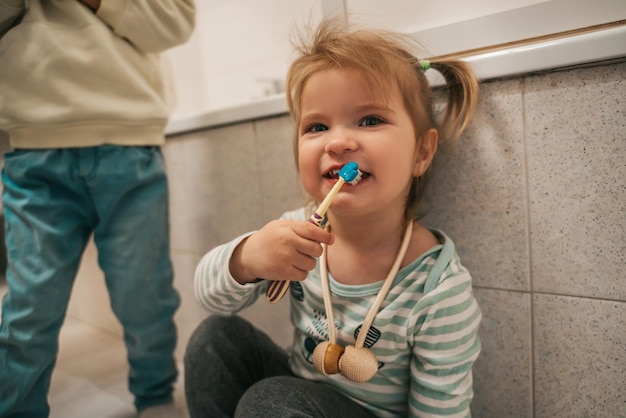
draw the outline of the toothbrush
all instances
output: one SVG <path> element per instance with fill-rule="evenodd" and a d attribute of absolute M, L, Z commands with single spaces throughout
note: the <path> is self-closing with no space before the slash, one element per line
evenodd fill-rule
<path fill-rule="evenodd" d="M 345 182 L 355 186 L 361 180 L 363 173 L 358 169 L 358 164 L 354 162 L 349 162 L 341 168 L 338 179 L 336 183 L 317 208 L 314 214 L 309 218 L 309 222 L 320 227 L 325 215 L 333 200 Z M 277 281 L 272 281 L 268 287 L 266 293 L 266 298 L 269 303 L 276 303 L 284 296 L 288 289 L 290 282 L 287 280 L 279 280 Z"/>

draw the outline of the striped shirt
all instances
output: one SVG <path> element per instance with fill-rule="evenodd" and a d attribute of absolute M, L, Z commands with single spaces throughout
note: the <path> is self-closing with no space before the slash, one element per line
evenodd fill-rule
<path fill-rule="evenodd" d="M 400 270 L 365 339 L 365 346 L 375 353 L 380 368 L 372 379 L 364 383 L 351 382 L 340 374 L 324 376 L 313 367 L 311 357 L 316 344 L 328 340 L 328 329 L 320 279 L 319 262 L 303 282 L 293 282 L 290 287 L 291 321 L 295 329 L 293 343 L 290 349 L 290 365 L 294 374 L 310 380 L 326 383 L 380 417 L 470 417 L 469 405 L 473 396 L 471 368 L 480 352 L 480 343 L 477 333 L 481 317 L 481 312 L 473 295 L 470 274 L 461 264 L 451 240 L 439 231 L 432 231 L 442 243 L 434 247 Z M 212 312 L 226 314 L 234 313 L 253 303 L 265 292 L 268 282 L 241 285 L 231 276 L 228 267 L 230 258 L 236 246 L 249 234 L 245 234 L 228 243 L 215 248 L 203 257 L 196 270 L 195 289 L 198 301 Z M 363 285 L 345 285 L 338 282 L 329 274 L 337 343 L 343 346 L 354 345 L 358 331 L 382 285 L 382 281 Z M 305 211 L 301 209 L 283 215 L 281 219 L 306 220 Z"/>

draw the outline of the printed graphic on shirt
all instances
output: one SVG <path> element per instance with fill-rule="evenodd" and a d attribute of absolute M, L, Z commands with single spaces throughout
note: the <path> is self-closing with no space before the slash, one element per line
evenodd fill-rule
<path fill-rule="evenodd" d="M 310 322 L 306 324 L 306 329 L 309 336 L 306 337 L 302 344 L 302 355 L 309 363 L 313 363 L 311 357 L 315 348 L 320 342 L 328 340 L 328 333 L 327 318 L 325 313 L 318 310 L 314 310 L 314 315 L 310 318 L 305 318 Z M 340 324 L 336 324 L 337 328 L 339 328 Z"/>
<path fill-rule="evenodd" d="M 312 355 L 315 349 L 319 343 L 311 338 L 312 337 L 306 337 L 302 345 L 302 355 L 308 363 L 312 364 Z"/>
<path fill-rule="evenodd" d="M 366 348 L 370 348 L 379 340 L 381 336 L 381 332 L 377 329 L 375 327 L 371 326 L 367 333 L 363 346 Z M 363 325 L 359 325 L 355 331 L 354 336 L 355 340 L 357 339 L 360 331 Z M 384 363 L 378 360 L 378 369 L 381 369 L 384 365 Z"/>
<path fill-rule="evenodd" d="M 291 282 L 290 287 L 290 292 L 293 297 L 297 300 L 301 302 L 304 300 L 304 294 L 303 289 L 300 283 L 298 282 Z"/>
<path fill-rule="evenodd" d="M 328 327 L 327 322 L 328 320 L 325 312 L 314 310 L 314 316 L 310 318 L 311 322 L 306 325 L 307 333 L 309 334 L 302 343 L 302 355 L 308 362 L 312 364 L 312 355 L 317 345 L 322 342 L 328 340 Z M 381 332 L 373 326 L 368 331 L 364 343 L 364 348 L 370 348 L 381 338 Z M 361 325 L 354 331 L 354 339 L 356 340 L 363 325 Z M 338 331 L 341 327 L 341 324 L 336 322 L 335 326 Z M 385 364 L 379 361 L 378 368 L 380 368 Z"/>
<path fill-rule="evenodd" d="M 375 327 L 371 326 L 365 338 L 364 345 L 365 348 L 369 348 L 373 346 L 380 338 L 381 336 L 381 332 L 377 329 Z M 355 340 L 357 339 L 360 331 L 363 325 L 359 325 L 355 331 L 354 336 Z"/>
<path fill-rule="evenodd" d="M 326 341 L 328 338 L 328 322 L 327 318 L 326 313 L 318 310 L 313 310 L 314 314 L 312 318 L 306 318 L 311 322 L 306 325 L 307 333 L 313 338 L 319 341 Z M 339 330 L 340 324 L 336 323 L 335 325 Z"/>

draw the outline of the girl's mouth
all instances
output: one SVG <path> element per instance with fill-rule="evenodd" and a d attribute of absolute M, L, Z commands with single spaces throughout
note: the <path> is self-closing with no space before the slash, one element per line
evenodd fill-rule
<path fill-rule="evenodd" d="M 323 175 L 324 178 L 332 180 L 336 180 L 339 178 L 339 174 L 341 170 L 340 168 L 336 168 Z M 361 180 L 365 178 L 370 176 L 371 174 L 367 172 L 361 170 L 362 176 Z"/>

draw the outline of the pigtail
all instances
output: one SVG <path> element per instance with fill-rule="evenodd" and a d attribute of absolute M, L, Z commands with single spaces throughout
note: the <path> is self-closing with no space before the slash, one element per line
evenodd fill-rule
<path fill-rule="evenodd" d="M 439 130 L 440 138 L 445 139 L 455 139 L 459 137 L 468 125 L 477 105 L 478 93 L 479 89 L 478 82 L 468 63 L 456 59 L 455 61 L 430 61 L 430 67 L 441 74 L 445 80 L 446 85 L 443 88 L 447 97 L 445 113 L 440 123 Z M 440 92 L 440 88 L 436 88 L 434 92 L 438 96 Z"/>

